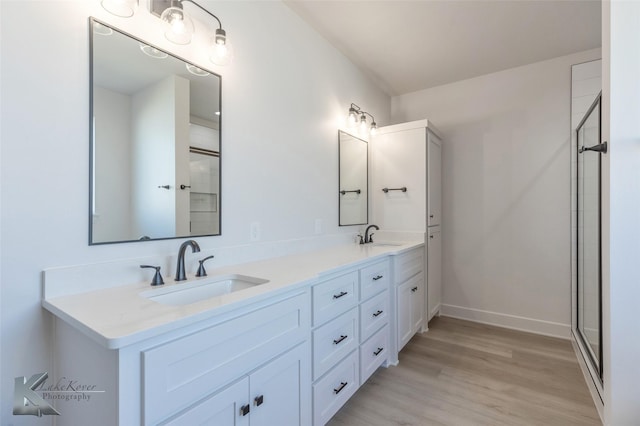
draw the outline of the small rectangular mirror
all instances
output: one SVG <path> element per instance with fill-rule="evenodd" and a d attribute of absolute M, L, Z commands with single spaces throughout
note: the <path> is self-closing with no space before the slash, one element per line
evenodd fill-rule
<path fill-rule="evenodd" d="M 91 18 L 91 108 L 90 121 L 91 131 L 89 244 L 96 244 L 213 235 L 220 235 L 220 157 L 221 77 L 174 56 L 132 36 Z"/>
<path fill-rule="evenodd" d="M 339 226 L 358 225 L 362 225 L 368 223 L 368 143 L 343 131 L 339 131 Z"/>

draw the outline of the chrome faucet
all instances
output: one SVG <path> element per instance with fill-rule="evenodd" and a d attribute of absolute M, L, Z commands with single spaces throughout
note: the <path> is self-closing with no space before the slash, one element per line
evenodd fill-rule
<path fill-rule="evenodd" d="M 187 279 L 185 271 L 185 265 L 184 260 L 186 248 L 190 246 L 193 252 L 200 252 L 200 248 L 197 242 L 193 240 L 187 240 L 181 244 L 179 249 L 177 262 L 176 271 L 175 281 L 182 281 Z"/>
<path fill-rule="evenodd" d="M 369 234 L 369 230 L 372 228 L 375 228 L 375 230 L 379 230 L 380 229 L 377 225 L 371 224 L 373 225 L 370 225 L 366 228 L 364 238 L 364 244 L 369 243 L 373 243 L 373 239 L 372 238 L 373 234 L 372 232 L 370 236 Z"/>

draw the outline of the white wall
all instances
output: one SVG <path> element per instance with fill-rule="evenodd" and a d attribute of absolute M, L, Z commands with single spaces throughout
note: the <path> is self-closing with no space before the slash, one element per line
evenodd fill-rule
<path fill-rule="evenodd" d="M 640 369 L 637 364 L 640 357 L 640 339 L 638 335 L 638 307 L 640 303 L 640 270 L 638 266 L 638 254 L 640 250 L 640 168 L 640 95 L 640 49 L 640 32 L 638 28 L 640 21 L 640 2 L 604 1 L 602 13 L 603 49 L 603 84 L 602 139 L 609 142 L 609 154 L 603 157 L 603 223 L 608 224 L 603 230 L 603 256 L 604 404 L 606 425 L 636 425 L 640 418 L 640 393 L 637 388 L 640 381 Z"/>
<path fill-rule="evenodd" d="M 382 125 L 388 122 L 390 98 L 378 89 L 345 58 L 280 2 L 227 2 L 205 1 L 199 2 L 220 17 L 235 48 L 235 62 L 227 69 L 210 67 L 199 37 L 190 46 L 173 46 L 163 38 L 157 19 L 141 11 L 129 19 L 113 17 L 100 8 L 98 0 L 52 1 L 0 1 L 2 53 L 0 96 L 3 106 L 1 119 L 2 159 L 2 210 L 1 343 L 0 424 L 48 425 L 49 419 L 12 417 L 13 378 L 51 369 L 51 317 L 40 306 L 42 269 L 53 266 L 100 262 L 133 257 L 175 255 L 180 241 L 171 240 L 88 247 L 89 108 L 88 15 L 93 15 L 206 68 L 222 72 L 222 219 L 222 237 L 197 238 L 203 251 L 249 243 L 250 222 L 261 222 L 262 242 L 313 237 L 315 219 L 322 219 L 326 234 L 354 234 L 354 227 L 338 228 L 337 120 L 345 115 L 351 102 L 364 106 Z"/>
<path fill-rule="evenodd" d="M 428 118 L 444 133 L 443 162 L 443 313 L 505 326 L 568 337 L 570 328 L 570 143 L 570 65 L 599 58 L 599 49 L 537 63 L 392 98 L 392 122 L 400 122 Z"/>

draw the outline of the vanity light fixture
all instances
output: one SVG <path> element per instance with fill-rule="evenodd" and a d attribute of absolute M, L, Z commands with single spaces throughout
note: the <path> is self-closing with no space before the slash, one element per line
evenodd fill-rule
<path fill-rule="evenodd" d="M 132 17 L 138 5 L 138 0 L 101 0 L 101 4 L 103 8 L 114 15 L 122 17 Z"/>
<path fill-rule="evenodd" d="M 377 130 L 377 124 L 374 117 L 369 113 L 361 109 L 357 104 L 351 103 L 349 110 L 348 119 L 348 123 L 352 126 L 356 124 L 356 122 L 360 122 L 360 128 L 363 133 L 368 130 L 371 135 L 375 134 Z M 367 114 L 371 119 L 371 123 L 368 127 L 367 122 Z"/>
<path fill-rule="evenodd" d="M 230 63 L 233 57 L 233 50 L 228 38 L 219 18 L 197 3 L 192 0 L 151 0 L 151 12 L 160 17 L 167 27 L 165 33 L 165 37 L 170 41 L 177 44 L 186 44 L 190 43 L 195 28 L 192 20 L 188 13 L 184 10 L 184 3 L 190 3 L 194 5 L 216 20 L 218 25 L 211 40 L 211 51 L 209 56 L 211 61 L 215 64 L 220 65 L 226 65 Z"/>

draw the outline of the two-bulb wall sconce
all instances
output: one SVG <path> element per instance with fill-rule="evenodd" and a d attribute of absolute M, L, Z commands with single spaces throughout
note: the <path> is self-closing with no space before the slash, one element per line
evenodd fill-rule
<path fill-rule="evenodd" d="M 160 18 L 164 26 L 164 34 L 167 39 L 176 44 L 184 45 L 190 43 L 195 30 L 195 26 L 191 17 L 185 9 L 185 3 L 189 3 L 203 11 L 218 23 L 213 33 L 209 55 L 210 61 L 217 65 L 227 65 L 233 60 L 233 50 L 225 31 L 219 18 L 193 0 L 150 0 L 150 12 Z M 138 0 L 100 0 L 103 8 L 114 15 L 122 17 L 132 17 L 138 7 Z"/>
<path fill-rule="evenodd" d="M 359 122 L 360 131 L 365 134 L 368 131 L 371 135 L 375 135 L 377 129 L 377 125 L 373 116 L 369 113 L 363 110 L 357 104 L 351 103 L 349 110 L 348 118 L 348 122 L 350 126 L 354 126 Z M 371 119 L 371 124 L 369 125 L 367 121 L 367 114 Z"/>

